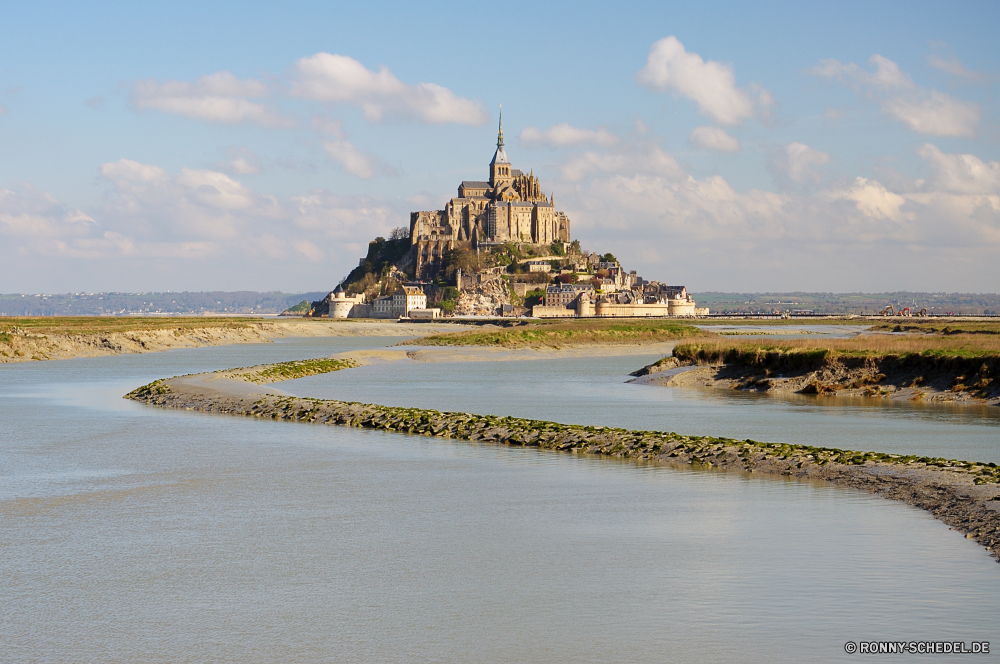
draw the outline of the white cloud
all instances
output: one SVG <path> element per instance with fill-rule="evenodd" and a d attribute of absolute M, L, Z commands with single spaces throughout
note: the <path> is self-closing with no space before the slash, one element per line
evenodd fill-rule
<path fill-rule="evenodd" d="M 689 137 L 689 143 L 693 146 L 709 150 L 720 152 L 736 152 L 740 150 L 740 143 L 738 139 L 730 135 L 722 129 L 714 126 L 701 126 L 693 129 Z"/>
<path fill-rule="evenodd" d="M 912 130 L 920 134 L 940 136 L 974 136 L 980 117 L 979 107 L 975 103 L 961 101 L 934 89 L 929 90 L 915 85 L 909 75 L 901 71 L 896 63 L 876 53 L 869 60 L 875 67 L 874 71 L 861 70 L 855 63 L 844 64 L 832 59 L 823 60 L 809 71 L 814 75 L 841 80 L 868 94 L 877 93 L 884 96 L 880 107 L 888 116 L 905 124 Z"/>
<path fill-rule="evenodd" d="M 227 151 L 227 161 L 217 162 L 212 165 L 219 170 L 234 175 L 243 175 L 256 174 L 261 172 L 261 163 L 260 159 L 250 148 L 244 147 L 238 148 L 229 148 Z"/>
<path fill-rule="evenodd" d="M 611 173 L 650 174 L 670 178 L 681 178 L 686 174 L 673 156 L 654 145 L 644 145 L 642 146 L 631 146 L 615 152 L 599 152 L 589 151 L 571 158 L 564 162 L 560 170 L 563 180 L 576 182 L 599 173 Z"/>
<path fill-rule="evenodd" d="M 801 182 L 808 178 L 818 182 L 819 178 L 815 168 L 827 164 L 830 160 L 829 154 L 817 150 L 799 142 L 794 142 L 787 145 L 785 149 L 787 160 L 787 173 L 790 179 L 796 182 Z"/>
<path fill-rule="evenodd" d="M 331 158 L 337 162 L 349 173 L 358 177 L 366 179 L 374 177 L 376 173 L 377 161 L 361 151 L 347 140 L 337 140 L 324 143 L 324 148 Z"/>
<path fill-rule="evenodd" d="M 986 163 L 970 155 L 946 155 L 927 145 L 921 152 L 934 175 L 921 182 L 901 178 L 891 186 L 872 177 L 856 177 L 818 190 L 796 187 L 780 193 L 752 189 L 739 191 L 720 175 L 695 177 L 676 165 L 667 172 L 635 167 L 635 155 L 653 154 L 656 138 L 608 151 L 569 156 L 563 163 L 564 180 L 555 193 L 573 220 L 574 234 L 589 248 L 609 247 L 626 265 L 647 277 L 684 283 L 693 291 L 747 289 L 881 290 L 891 288 L 977 290 L 1000 288 L 1000 265 L 991 259 L 1000 251 L 1000 164 Z M 816 170 L 830 161 L 826 154 L 801 143 L 792 143 L 778 152 L 788 182 L 817 180 Z M 919 259 L 933 254 L 934 260 Z"/>
<path fill-rule="evenodd" d="M 751 94 L 736 87 L 734 74 L 730 65 L 712 61 L 706 61 L 698 54 L 686 51 L 684 46 L 674 35 L 656 41 L 650 49 L 645 67 L 636 74 L 637 82 L 646 87 L 663 91 L 669 90 L 695 101 L 702 112 L 721 124 L 736 125 L 755 114 L 755 105 L 765 108 L 774 102 L 770 93 L 760 87 L 750 91 L 757 97 L 756 103 Z"/>
<path fill-rule="evenodd" d="M 901 209 L 906 201 L 904 197 L 887 190 L 882 184 L 877 181 L 864 178 L 859 176 L 849 188 L 827 192 L 827 195 L 834 199 L 838 198 L 853 201 L 860 212 L 868 217 L 898 221 L 902 218 Z"/>
<path fill-rule="evenodd" d="M 292 243 L 293 248 L 308 260 L 314 262 L 319 262 L 323 260 L 324 254 L 320 248 L 313 242 L 306 240 L 301 240 Z"/>
<path fill-rule="evenodd" d="M 101 174 L 112 184 L 113 189 L 103 209 L 103 217 L 116 219 L 126 234 L 155 237 L 160 241 L 169 238 L 217 242 L 238 240 L 254 223 L 282 217 L 283 213 L 275 197 L 256 194 L 225 173 L 207 170 L 184 168 L 174 177 L 162 168 L 125 159 L 102 165 Z"/>
<path fill-rule="evenodd" d="M 240 210 L 249 208 L 257 204 L 254 195 L 241 184 L 223 173 L 201 170 L 182 168 L 175 182 L 185 189 L 187 195 L 205 207 L 220 210 Z"/>
<path fill-rule="evenodd" d="M 964 194 L 1000 194 L 1000 164 L 996 161 L 985 163 L 976 156 L 969 154 L 944 154 L 935 146 L 928 143 L 919 150 L 919 154 L 927 161 L 932 170 L 932 176 L 927 184 L 928 190 Z"/>
<path fill-rule="evenodd" d="M 263 83 L 253 79 L 238 80 L 228 70 L 204 76 L 193 83 L 177 80 L 161 82 L 152 79 L 137 81 L 133 84 L 129 102 L 137 110 L 151 109 L 213 123 L 230 124 L 253 123 L 268 127 L 293 126 L 293 121 L 251 99 L 261 99 L 269 96 L 269 88 Z"/>
<path fill-rule="evenodd" d="M 560 123 L 544 130 L 534 127 L 527 127 L 522 130 L 519 137 L 521 142 L 528 147 L 540 145 L 550 147 L 564 147 L 582 144 L 591 144 L 606 147 L 615 145 L 620 139 L 603 128 L 593 130 L 578 128 L 566 123 Z"/>
<path fill-rule="evenodd" d="M 457 96 L 450 90 L 434 83 L 405 84 L 384 67 L 377 72 L 368 69 L 355 59 L 346 56 L 322 52 L 298 60 L 295 65 L 297 78 L 291 82 L 291 95 L 327 103 L 349 103 L 362 109 L 369 121 L 381 121 L 388 115 L 412 118 L 431 124 L 452 123 L 478 125 L 487 122 L 489 117 L 479 102 Z"/>
<path fill-rule="evenodd" d="M 340 138 L 344 138 L 345 134 L 343 130 L 342 121 L 328 117 L 322 116 L 316 116 L 311 119 L 310 124 L 311 128 L 317 132 Z"/>
<path fill-rule="evenodd" d="M 348 172 L 358 177 L 367 179 L 375 176 L 374 166 L 371 159 L 351 143 L 345 140 L 324 142 L 324 150 Z"/>
<path fill-rule="evenodd" d="M 23 238 L 46 240 L 77 236 L 88 233 L 95 222 L 90 216 L 74 208 L 67 208 L 48 192 L 40 190 L 29 184 L 22 184 L 13 189 L 0 189 L 0 235 Z"/>
<path fill-rule="evenodd" d="M 868 86 L 886 90 L 914 87 L 911 77 L 899 69 L 898 64 L 878 54 L 874 54 L 868 61 L 874 65 L 874 71 L 870 72 L 862 70 L 854 63 L 843 64 L 834 59 L 825 59 L 811 69 L 810 73 L 823 77 L 857 82 Z"/>
<path fill-rule="evenodd" d="M 982 74 L 968 69 L 956 58 L 944 58 L 933 54 L 928 56 L 928 64 L 932 67 L 945 72 L 959 78 L 971 81 L 981 81 L 986 78 Z"/>
<path fill-rule="evenodd" d="M 254 191 L 236 178 L 216 171 L 186 168 L 173 172 L 155 165 L 123 159 L 103 165 L 100 169 L 106 192 L 85 212 L 70 207 L 51 194 L 26 184 L 0 189 L 0 264 L 4 264 L 7 289 L 20 290 L 136 289 L 140 290 L 187 289 L 332 289 L 332 279 L 353 269 L 371 239 L 407 222 L 409 207 L 405 201 L 359 196 L 341 196 L 319 188 L 281 199 Z"/>
<path fill-rule="evenodd" d="M 914 131 L 921 134 L 939 136 L 975 136 L 980 114 L 977 105 L 956 100 L 948 95 L 932 89 L 929 94 L 917 99 L 898 97 L 887 100 L 882 103 L 882 108 L 887 115 L 906 124 Z"/>

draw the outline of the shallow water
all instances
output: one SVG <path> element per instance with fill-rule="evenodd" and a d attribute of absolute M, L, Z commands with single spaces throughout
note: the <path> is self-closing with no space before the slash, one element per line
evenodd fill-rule
<path fill-rule="evenodd" d="M 126 391 L 153 378 L 383 345 L 395 340 L 339 338 L 0 367 L 0 641 L 3 661 L 340 661 L 349 662 L 846 661 L 845 640 L 1000 640 L 1000 568 L 983 549 L 919 510 L 839 487 L 713 472 L 700 472 L 347 428 L 273 422 L 155 409 L 120 399 Z M 622 384 L 622 363 L 631 370 L 647 362 L 635 357 L 564 361 L 456 364 L 387 363 L 290 382 L 281 388 L 316 397 L 319 391 L 360 400 L 632 426 L 729 435 L 741 426 L 755 428 L 758 439 L 794 439 L 800 421 L 849 438 L 868 416 L 791 401 L 723 400 L 704 394 Z M 888 421 L 936 431 L 941 444 L 962 448 L 953 438 L 997 424 L 982 412 L 895 410 L 885 418 L 869 417 L 872 427 Z M 901 427 L 884 426 L 885 445 L 909 445 Z"/>
<path fill-rule="evenodd" d="M 428 363 L 411 361 L 378 363 L 343 372 L 310 377 L 284 383 L 282 389 L 298 395 L 552 420 L 567 423 L 600 425 L 832 447 L 858 450 L 913 454 L 1000 463 L 1000 407 L 795 395 L 776 395 L 707 388 L 674 388 L 625 382 L 629 373 L 659 359 L 660 355 L 635 356 L 545 359 L 527 361 Z"/>

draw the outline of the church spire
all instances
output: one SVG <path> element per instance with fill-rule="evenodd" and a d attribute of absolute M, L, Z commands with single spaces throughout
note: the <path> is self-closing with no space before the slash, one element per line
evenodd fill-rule
<path fill-rule="evenodd" d="M 498 130 L 498 134 L 497 147 L 500 148 L 504 146 L 503 132 L 502 127 L 502 104 L 500 104 L 499 126 Z"/>

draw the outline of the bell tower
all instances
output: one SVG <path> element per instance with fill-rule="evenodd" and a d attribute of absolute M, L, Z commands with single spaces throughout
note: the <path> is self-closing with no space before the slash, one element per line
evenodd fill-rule
<path fill-rule="evenodd" d="M 495 189 L 504 184 L 510 184 L 513 179 L 511 173 L 511 166 L 504 149 L 504 141 L 502 127 L 502 105 L 501 105 L 498 131 L 497 148 L 493 158 L 490 164 L 490 185 Z"/>

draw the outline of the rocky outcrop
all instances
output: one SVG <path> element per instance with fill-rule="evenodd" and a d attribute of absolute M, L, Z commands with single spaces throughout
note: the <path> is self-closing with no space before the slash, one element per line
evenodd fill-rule
<path fill-rule="evenodd" d="M 456 303 L 454 315 L 486 315 L 493 316 L 502 314 L 502 306 L 511 304 L 510 293 L 505 283 L 499 279 L 484 282 L 471 288 L 462 290 Z"/>

